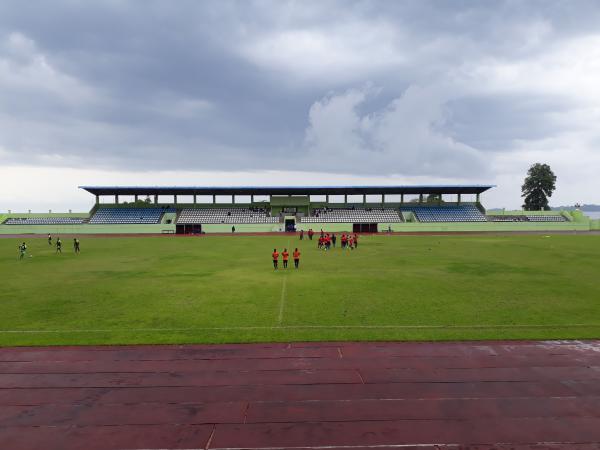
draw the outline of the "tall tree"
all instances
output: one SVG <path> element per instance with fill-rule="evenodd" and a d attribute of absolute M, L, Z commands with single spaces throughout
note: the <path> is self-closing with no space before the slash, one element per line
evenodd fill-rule
<path fill-rule="evenodd" d="M 549 209 L 548 205 L 548 201 L 555 189 L 556 177 L 548 164 L 536 163 L 529 168 L 527 175 L 522 186 L 522 197 L 524 197 L 524 209 L 529 211 L 538 210 L 544 210 Z"/>

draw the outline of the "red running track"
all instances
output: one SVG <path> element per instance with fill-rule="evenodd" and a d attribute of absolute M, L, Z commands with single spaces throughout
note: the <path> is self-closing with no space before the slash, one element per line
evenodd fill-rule
<path fill-rule="evenodd" d="M 86 347 L 0 348 L 0 449 L 7 449 L 214 449 L 493 449 L 600 449 L 600 341 L 556 341 L 542 342 L 365 343 Z"/>

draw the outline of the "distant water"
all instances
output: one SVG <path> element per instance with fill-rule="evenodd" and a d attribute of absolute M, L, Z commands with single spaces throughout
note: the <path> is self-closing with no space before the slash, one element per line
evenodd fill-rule
<path fill-rule="evenodd" d="M 589 217 L 592 219 L 600 219 L 600 211 L 583 211 L 583 213 L 584 215 Z"/>

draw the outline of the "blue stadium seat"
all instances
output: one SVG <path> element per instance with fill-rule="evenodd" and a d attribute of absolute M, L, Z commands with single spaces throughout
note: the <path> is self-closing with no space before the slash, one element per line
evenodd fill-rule
<path fill-rule="evenodd" d="M 163 213 L 168 212 L 175 212 L 175 210 L 171 208 L 167 209 L 157 208 L 104 208 L 100 207 L 90 219 L 89 224 L 156 224 L 160 222 Z"/>

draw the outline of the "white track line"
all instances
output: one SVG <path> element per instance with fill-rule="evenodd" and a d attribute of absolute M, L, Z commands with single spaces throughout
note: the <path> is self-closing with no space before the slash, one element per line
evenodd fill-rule
<path fill-rule="evenodd" d="M 287 273 L 284 276 L 282 286 L 281 294 L 279 311 L 278 318 L 278 325 L 281 326 L 283 319 L 284 306 L 285 304 L 286 291 Z M 288 240 L 287 247 L 285 248 L 289 249 L 290 247 L 290 240 Z"/>
<path fill-rule="evenodd" d="M 326 325 L 298 325 L 276 326 L 250 326 L 228 327 L 200 327 L 178 328 L 138 328 L 116 329 L 92 329 L 50 330 L 0 330 L 0 334 L 55 333 L 100 333 L 123 332 L 180 332 L 203 331 L 224 331 L 247 330 L 292 330 L 296 329 L 300 330 L 305 329 L 359 329 L 382 330 L 430 330 L 443 329 L 460 330 L 503 329 L 542 329 L 589 328 L 600 328 L 600 324 L 566 324 L 562 325 L 453 325 Z"/>
<path fill-rule="evenodd" d="M 400 449 L 413 448 L 436 448 L 445 449 L 454 448 L 458 450 L 466 448 L 463 444 L 449 443 L 413 443 L 411 444 L 394 444 L 348 445 L 303 446 L 296 446 L 292 447 L 288 446 L 266 447 L 215 447 L 214 450 L 323 450 L 346 449 L 350 450 L 355 449 L 381 449 L 396 448 Z M 535 447 L 542 445 L 572 445 L 577 443 L 571 441 L 569 442 L 534 442 L 526 444 Z M 169 448 L 160 448 L 158 449 L 150 448 L 140 450 L 174 450 Z M 515 444 L 498 442 L 492 445 L 497 445 L 506 446 Z M 194 449 L 182 449 L 185 450 L 204 450 L 199 447 Z"/>
<path fill-rule="evenodd" d="M 286 288 L 287 274 L 285 274 L 283 279 L 279 310 L 278 319 L 278 323 L 279 327 L 281 327 L 283 316 L 285 302 L 286 292 Z"/>

